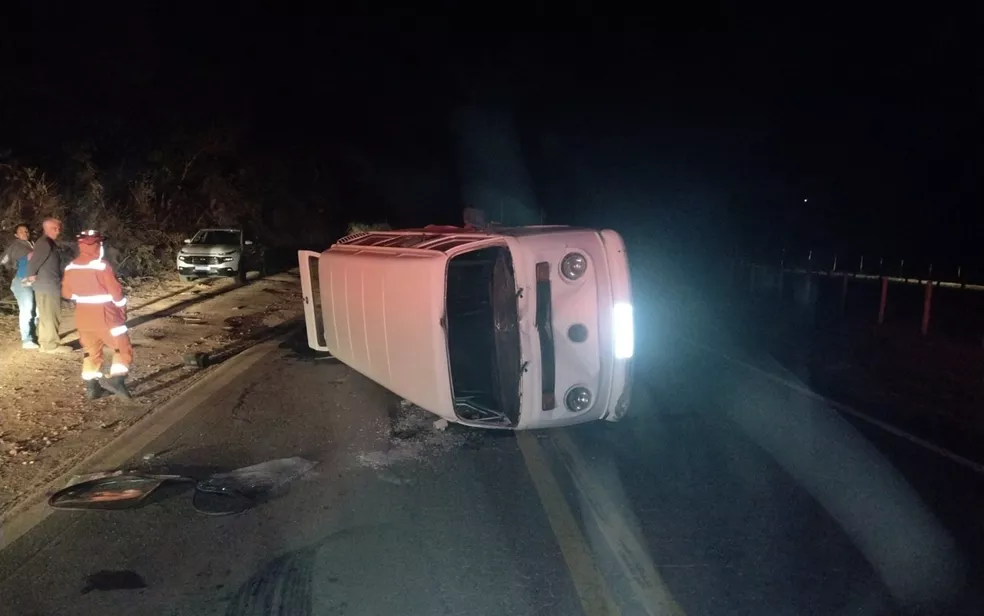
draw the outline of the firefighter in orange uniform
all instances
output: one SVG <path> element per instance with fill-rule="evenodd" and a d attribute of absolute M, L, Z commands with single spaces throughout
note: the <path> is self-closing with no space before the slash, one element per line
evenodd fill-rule
<path fill-rule="evenodd" d="M 133 352 L 126 325 L 126 300 L 121 286 L 109 263 L 104 260 L 103 239 L 99 231 L 89 230 L 78 234 L 79 256 L 66 267 L 62 283 L 62 296 L 76 304 L 76 325 L 84 354 L 82 376 L 86 386 L 86 398 L 92 400 L 100 397 L 104 391 L 98 380 L 102 377 L 103 353 L 104 345 L 113 349 L 112 363 L 106 382 L 107 388 L 113 393 L 126 400 L 132 399 L 125 383 L 133 357 Z"/>

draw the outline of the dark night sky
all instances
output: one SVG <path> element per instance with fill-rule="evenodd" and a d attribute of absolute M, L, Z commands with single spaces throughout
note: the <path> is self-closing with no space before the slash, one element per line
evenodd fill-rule
<path fill-rule="evenodd" d="M 10 147 L 19 158 L 48 164 L 63 156 L 65 143 L 92 141 L 104 157 L 140 156 L 165 135 L 220 125 L 240 130 L 243 148 L 278 157 L 319 157 L 348 147 L 406 169 L 452 167 L 448 114 L 464 102 L 509 101 L 539 198 L 553 220 L 624 224 L 636 218 L 704 226 L 703 241 L 724 233 L 750 244 L 950 256 L 977 255 L 984 217 L 981 189 L 981 88 L 980 17 L 972 7 L 848 11 L 788 8 L 800 14 L 747 14 L 736 9 L 666 13 L 644 20 L 632 17 L 608 18 L 580 3 L 543 11 L 547 18 L 520 34 L 494 33 L 494 22 L 519 24 L 496 14 L 464 20 L 414 15 L 382 17 L 309 9 L 161 4 L 154 9 L 131 6 L 123 12 L 35 8 L 8 21 L 0 44 L 4 82 L 0 98 L 0 150 Z M 458 209 L 453 192 L 422 215 Z"/>

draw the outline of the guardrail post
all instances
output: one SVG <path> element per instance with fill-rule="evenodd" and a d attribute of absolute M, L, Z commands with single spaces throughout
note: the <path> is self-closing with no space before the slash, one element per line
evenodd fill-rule
<path fill-rule="evenodd" d="M 812 300 L 813 272 L 812 263 L 812 250 L 810 250 L 808 254 L 808 260 L 805 281 L 805 297 L 807 302 L 813 301 Z"/>
<path fill-rule="evenodd" d="M 883 276 L 881 279 L 881 291 L 877 323 L 880 327 L 884 323 L 887 300 L 888 282 L 888 278 Z"/>
<path fill-rule="evenodd" d="M 842 287 L 841 291 L 840 312 L 843 317 L 846 313 L 846 302 L 848 287 L 848 272 L 844 272 L 842 275 Z"/>
<path fill-rule="evenodd" d="M 932 281 L 927 281 L 925 287 L 925 291 L 923 313 L 921 328 L 921 332 L 924 337 L 928 334 L 931 314 L 932 294 L 933 285 Z"/>

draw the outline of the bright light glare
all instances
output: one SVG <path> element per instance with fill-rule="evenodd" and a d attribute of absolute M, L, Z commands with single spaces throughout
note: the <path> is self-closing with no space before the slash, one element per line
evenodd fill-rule
<path fill-rule="evenodd" d="M 627 303 L 615 303 L 613 313 L 614 339 L 614 351 L 616 359 L 628 359 L 632 357 L 634 353 L 634 335 L 633 308 L 631 304 Z"/>

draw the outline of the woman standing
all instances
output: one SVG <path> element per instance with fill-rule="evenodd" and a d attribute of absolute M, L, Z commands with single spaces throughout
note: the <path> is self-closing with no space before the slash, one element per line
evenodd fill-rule
<path fill-rule="evenodd" d="M 33 337 L 32 327 L 35 322 L 35 301 L 34 292 L 30 284 L 25 284 L 25 279 L 27 275 L 27 267 L 33 248 L 33 244 L 29 239 L 29 229 L 27 225 L 21 224 L 16 227 L 13 241 L 8 246 L 0 259 L 0 265 L 16 270 L 10 288 L 14 295 L 19 309 L 19 321 L 22 349 L 35 349 L 39 348 Z"/>

